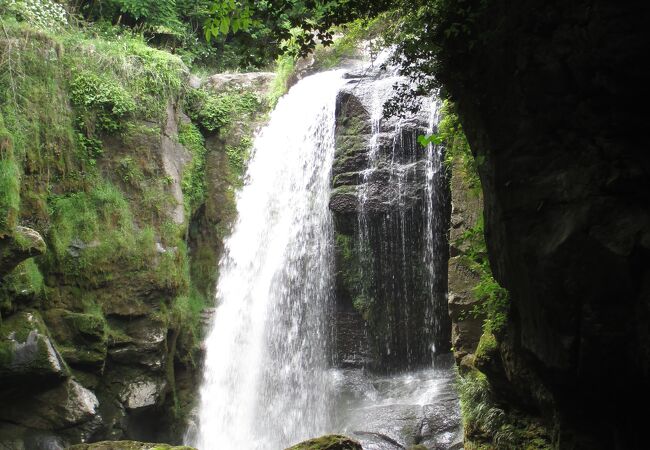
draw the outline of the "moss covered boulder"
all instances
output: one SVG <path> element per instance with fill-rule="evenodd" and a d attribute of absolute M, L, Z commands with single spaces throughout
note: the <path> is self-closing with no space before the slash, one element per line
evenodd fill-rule
<path fill-rule="evenodd" d="M 60 349 L 62 356 L 73 368 L 80 368 L 102 373 L 107 353 L 107 340 L 106 323 L 103 317 L 95 314 L 78 313 L 60 309 L 53 309 L 44 312 L 44 319 Z"/>
<path fill-rule="evenodd" d="M 191 447 L 183 446 L 173 446 L 166 444 L 147 443 L 132 441 L 104 441 L 95 443 L 74 445 L 68 448 L 67 450 L 196 450 Z"/>
<path fill-rule="evenodd" d="M 21 226 L 17 226 L 11 236 L 6 236 L 0 239 L 0 276 L 9 272 L 21 262 L 28 258 L 46 253 L 46 245 L 41 235 L 33 229 Z"/>
<path fill-rule="evenodd" d="M 39 383 L 60 380 L 69 375 L 69 370 L 61 356 L 50 339 L 45 325 L 39 313 L 35 311 L 25 311 L 14 315 L 1 323 L 0 328 L 0 383 L 12 383 L 17 386 L 27 383 Z"/>
<path fill-rule="evenodd" d="M 295 445 L 285 450 L 363 450 L 361 444 L 354 440 L 342 435 L 326 435 L 320 437 L 308 440 Z"/>

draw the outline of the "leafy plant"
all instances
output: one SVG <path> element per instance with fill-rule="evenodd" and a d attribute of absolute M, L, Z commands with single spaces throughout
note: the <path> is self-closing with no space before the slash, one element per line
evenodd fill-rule
<path fill-rule="evenodd" d="M 24 21 L 36 27 L 48 30 L 54 30 L 59 29 L 68 25 L 68 15 L 63 5 L 52 0 L 6 0 L 0 7 L 0 12 L 6 14 L 12 14 L 20 20 Z"/>

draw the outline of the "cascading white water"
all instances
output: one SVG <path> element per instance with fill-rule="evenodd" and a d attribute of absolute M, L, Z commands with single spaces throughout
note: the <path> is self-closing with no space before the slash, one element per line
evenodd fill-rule
<path fill-rule="evenodd" d="M 334 155 L 335 97 L 344 80 L 342 71 L 332 71 L 311 76 L 299 82 L 279 102 L 272 114 L 269 123 L 256 139 L 244 186 L 237 198 L 238 218 L 231 236 L 226 240 L 217 289 L 217 307 L 212 328 L 206 342 L 207 351 L 201 395 L 198 430 L 187 441 L 202 450 L 237 449 L 278 450 L 298 441 L 325 431 L 328 427 L 328 403 L 332 398 L 327 370 L 327 352 L 328 330 L 324 321 L 331 302 L 332 226 L 328 204 L 330 189 L 330 174 Z"/>

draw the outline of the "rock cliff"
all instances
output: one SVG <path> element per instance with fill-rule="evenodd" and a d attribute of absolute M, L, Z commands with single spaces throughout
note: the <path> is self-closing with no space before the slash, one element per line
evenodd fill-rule
<path fill-rule="evenodd" d="M 0 366 L 0 447 L 16 449 L 61 449 L 76 443 L 110 439 L 179 442 L 196 392 L 201 354 L 200 337 L 210 302 L 221 240 L 234 213 L 234 191 L 239 184 L 257 118 L 264 117 L 270 75 L 231 75 L 227 83 L 215 84 L 216 77 L 195 83 L 178 57 L 152 48 L 137 39 L 112 42 L 69 33 L 59 37 L 15 23 L 7 26 L 0 47 L 22 77 L 10 80 L 16 97 L 2 94 L 0 106 Z"/>
<path fill-rule="evenodd" d="M 480 2 L 470 2 L 467 33 L 442 43 L 440 78 L 453 97 L 473 151 L 481 162 L 479 169 L 485 197 L 485 230 L 490 259 L 496 279 L 510 292 L 511 310 L 505 332 L 496 338 L 498 348 L 486 369 L 489 381 L 505 402 L 541 412 L 552 425 L 555 445 L 560 448 L 644 448 L 643 418 L 632 405 L 646 403 L 649 382 L 650 346 L 648 327 L 650 304 L 650 212 L 650 158 L 640 141 L 644 118 L 633 108 L 647 98 L 648 90 L 643 62 L 648 43 L 646 27 L 649 16 L 647 5 L 588 0 L 573 2 L 546 2 L 533 0 L 518 2 L 494 1 L 488 8 Z"/>

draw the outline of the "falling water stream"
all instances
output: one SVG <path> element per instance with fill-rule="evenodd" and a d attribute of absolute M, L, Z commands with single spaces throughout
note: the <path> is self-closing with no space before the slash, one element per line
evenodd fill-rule
<path fill-rule="evenodd" d="M 371 430 L 358 435 L 367 449 L 397 449 L 389 436 L 400 438 L 401 429 L 394 433 L 396 416 L 390 411 L 423 416 L 424 407 L 431 404 L 451 379 L 450 372 L 427 370 L 390 377 L 374 377 L 361 370 L 332 369 L 329 350 L 333 299 L 333 222 L 328 206 L 335 149 L 335 118 L 337 94 L 347 81 L 344 69 L 312 75 L 298 82 L 278 103 L 267 125 L 256 138 L 244 185 L 236 198 L 238 217 L 220 263 L 217 290 L 217 307 L 206 343 L 207 349 L 197 426 L 187 434 L 187 442 L 202 450 L 279 450 L 304 439 L 332 432 L 354 433 L 360 430 Z M 379 117 L 373 117 L 373 127 L 378 126 Z"/>

